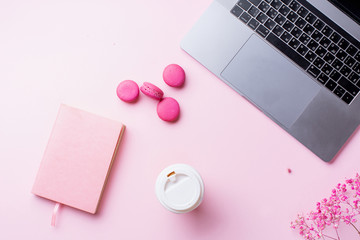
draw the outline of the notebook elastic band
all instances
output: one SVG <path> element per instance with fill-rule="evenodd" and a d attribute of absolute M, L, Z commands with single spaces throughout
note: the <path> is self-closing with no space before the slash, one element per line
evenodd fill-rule
<path fill-rule="evenodd" d="M 51 226 L 55 227 L 56 219 L 60 205 L 61 205 L 60 203 L 56 203 L 54 208 L 53 210 L 51 222 Z"/>

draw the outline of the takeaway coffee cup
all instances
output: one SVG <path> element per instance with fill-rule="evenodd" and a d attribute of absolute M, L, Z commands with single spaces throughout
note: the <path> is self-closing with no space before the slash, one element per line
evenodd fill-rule
<path fill-rule="evenodd" d="M 202 201 L 204 193 L 204 184 L 199 173 L 195 169 L 188 165 L 184 164 L 174 164 L 164 169 L 159 175 L 156 182 L 156 193 L 157 197 L 162 205 L 167 209 L 175 213 L 184 213 L 189 212 L 193 210 L 200 205 Z"/>

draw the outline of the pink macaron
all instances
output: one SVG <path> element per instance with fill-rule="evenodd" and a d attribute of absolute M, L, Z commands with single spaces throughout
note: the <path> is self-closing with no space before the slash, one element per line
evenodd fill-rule
<path fill-rule="evenodd" d="M 139 92 L 139 88 L 136 82 L 135 82 L 131 80 L 123 80 L 118 86 L 116 92 L 117 92 L 117 96 L 123 101 L 128 102 L 133 102 L 138 98 Z"/>
<path fill-rule="evenodd" d="M 162 99 L 164 94 L 162 90 L 156 86 L 150 83 L 146 82 L 144 82 L 142 86 L 140 88 L 141 92 L 148 96 L 157 100 L 161 100 Z"/>
<path fill-rule="evenodd" d="M 185 80 L 185 72 L 183 69 L 183 68 L 176 64 L 171 64 L 166 67 L 165 68 L 163 72 L 163 79 L 165 82 L 167 84 L 172 87 L 180 87 L 184 84 Z"/>
<path fill-rule="evenodd" d="M 158 103 L 157 108 L 157 113 L 160 118 L 161 119 L 168 122 L 173 122 L 177 120 L 179 116 L 180 112 L 180 107 L 177 101 L 174 99 L 170 97 L 165 97 Z"/>

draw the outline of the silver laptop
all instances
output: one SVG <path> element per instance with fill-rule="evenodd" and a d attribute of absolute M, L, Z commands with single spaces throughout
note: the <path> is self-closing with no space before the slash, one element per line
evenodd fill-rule
<path fill-rule="evenodd" d="M 359 2 L 354 0 L 235 0 L 215 0 L 204 13 L 182 41 L 181 47 L 189 54 L 237 92 L 256 106 L 275 122 L 324 161 L 331 161 L 360 124 L 360 49 Z"/>

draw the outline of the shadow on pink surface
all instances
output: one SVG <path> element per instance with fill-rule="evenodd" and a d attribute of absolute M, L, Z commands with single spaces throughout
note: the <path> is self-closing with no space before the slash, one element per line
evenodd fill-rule
<path fill-rule="evenodd" d="M 207 191 L 205 186 L 205 192 L 203 202 L 194 210 L 186 214 L 176 215 L 176 219 L 172 218 L 171 226 L 169 227 L 174 228 L 174 232 L 179 232 L 179 230 L 186 232 L 184 235 L 193 239 L 210 239 L 215 233 L 224 232 L 224 228 L 226 224 L 226 219 L 225 212 L 222 212 L 220 207 L 216 204 L 215 199 L 211 192 Z"/>

